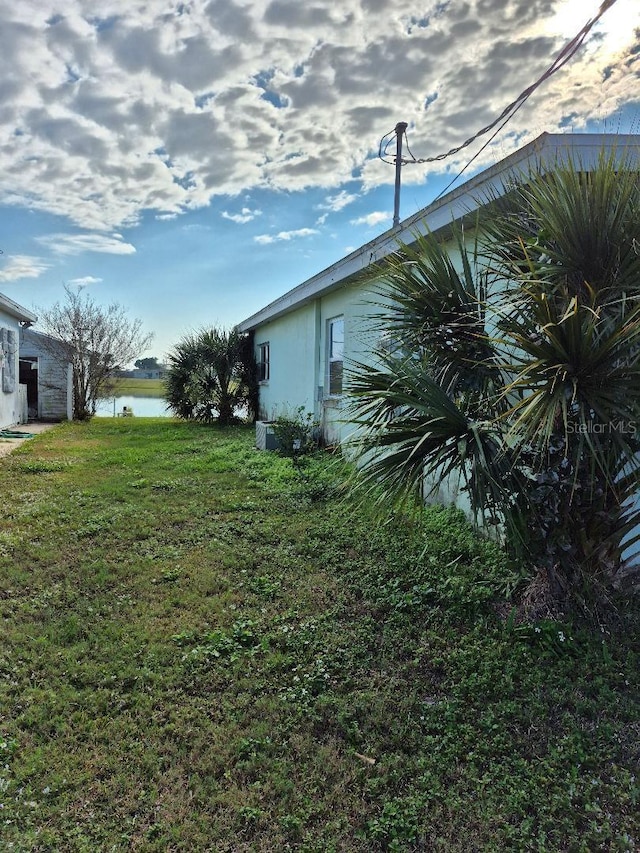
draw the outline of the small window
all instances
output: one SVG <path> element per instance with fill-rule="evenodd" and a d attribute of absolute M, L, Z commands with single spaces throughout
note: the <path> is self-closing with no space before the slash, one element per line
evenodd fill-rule
<path fill-rule="evenodd" d="M 328 338 L 329 349 L 328 356 L 328 382 L 330 395 L 338 395 L 342 394 L 343 388 L 343 369 L 344 347 L 344 317 L 338 317 L 329 321 L 328 328 L 329 333 Z"/>
<path fill-rule="evenodd" d="M 270 346 L 268 342 L 258 344 L 258 381 L 265 382 L 269 380 L 270 370 Z"/>

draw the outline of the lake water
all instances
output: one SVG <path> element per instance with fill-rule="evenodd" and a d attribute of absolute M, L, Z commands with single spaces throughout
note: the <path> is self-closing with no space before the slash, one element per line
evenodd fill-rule
<path fill-rule="evenodd" d="M 126 395 L 99 401 L 96 411 L 96 415 L 100 417 L 113 417 L 122 412 L 124 407 L 132 409 L 134 417 L 172 417 L 172 413 L 166 409 L 166 402 L 163 398 L 151 397 L 143 397 Z"/>

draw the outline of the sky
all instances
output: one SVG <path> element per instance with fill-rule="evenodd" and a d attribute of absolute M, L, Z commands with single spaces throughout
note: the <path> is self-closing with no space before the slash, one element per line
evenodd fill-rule
<path fill-rule="evenodd" d="M 0 291 L 36 313 L 64 299 L 64 287 L 81 287 L 100 304 L 120 303 L 156 337 L 144 355 L 162 358 L 183 335 L 210 325 L 230 327 L 392 226 L 394 168 L 377 157 L 380 139 L 403 120 L 412 154 L 421 159 L 450 150 L 490 122 L 549 66 L 554 57 L 600 7 L 600 0 L 340 0 L 55 0 L 0 0 Z M 545 132 L 640 133 L 640 3 L 636 0 L 614 0 L 570 63 L 544 83 L 474 162 L 462 181 Z M 482 140 L 439 163 L 406 165 L 402 170 L 401 219 L 429 204 L 481 148 Z"/>

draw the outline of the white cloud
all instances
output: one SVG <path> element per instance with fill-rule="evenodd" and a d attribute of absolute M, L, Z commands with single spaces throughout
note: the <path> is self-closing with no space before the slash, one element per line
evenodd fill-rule
<path fill-rule="evenodd" d="M 68 281 L 68 285 L 74 285 L 79 287 L 83 287 L 99 283 L 104 280 L 101 278 L 90 276 L 83 277 L 72 279 Z"/>
<path fill-rule="evenodd" d="M 500 113 L 504 106 L 541 74 L 568 39 L 598 8 L 600 0 L 471 0 L 461 3 L 432 0 L 399 0 L 391 5 L 375 0 L 316 0 L 310 5 L 294 0 L 194 0 L 188 3 L 105 1 L 98 8 L 93 0 L 24 0 L 0 5 L 0 202 L 60 215 L 88 231 L 110 233 L 117 227 L 136 224 L 145 210 L 162 219 L 208 205 L 214 196 L 238 194 L 260 188 L 287 192 L 310 187 L 326 189 L 328 210 L 339 211 L 353 199 L 340 187 L 358 177 L 364 189 L 394 181 L 394 170 L 376 158 L 379 139 L 401 120 L 408 122 L 411 148 L 418 157 L 429 157 L 459 144 Z M 607 11 L 582 50 L 527 103 L 475 165 L 486 165 L 542 132 L 568 125 L 582 130 L 590 119 L 613 122 L 626 105 L 640 105 L 637 77 L 640 60 L 634 28 L 640 25 L 637 0 L 619 0 Z M 403 183 L 421 183 L 428 172 L 460 169 L 477 147 L 442 162 L 404 168 Z"/>
<path fill-rule="evenodd" d="M 36 256 L 20 255 L 0 256 L 0 281 L 4 282 L 8 282 L 26 278 L 37 278 L 52 266 L 42 258 Z"/>
<path fill-rule="evenodd" d="M 265 234 L 255 236 L 254 241 L 260 244 L 265 245 L 283 241 L 288 241 L 295 239 L 312 235 L 319 233 L 316 229 L 306 228 L 287 231 L 282 231 L 274 235 Z"/>
<path fill-rule="evenodd" d="M 384 222 L 390 222 L 392 219 L 392 213 L 381 211 L 376 211 L 349 221 L 351 225 L 361 225 L 374 226 Z"/>
<path fill-rule="evenodd" d="M 55 253 L 62 255 L 77 255 L 87 252 L 94 252 L 112 254 L 133 254 L 136 250 L 132 244 L 124 242 L 120 234 L 105 235 L 101 234 L 70 234 L 56 233 L 37 238 L 37 241 Z"/>
<path fill-rule="evenodd" d="M 328 210 L 332 212 L 338 212 L 357 199 L 358 195 L 342 190 L 335 195 L 327 197 L 324 203 L 318 206 L 320 210 Z"/>
<path fill-rule="evenodd" d="M 182 230 L 187 233 L 207 232 L 211 230 L 211 226 L 203 223 L 189 223 L 182 226 Z"/>
<path fill-rule="evenodd" d="M 244 207 L 239 214 L 231 214 L 224 210 L 221 215 L 224 218 L 239 224 L 246 224 L 262 214 L 262 211 L 258 209 L 254 210 Z"/>

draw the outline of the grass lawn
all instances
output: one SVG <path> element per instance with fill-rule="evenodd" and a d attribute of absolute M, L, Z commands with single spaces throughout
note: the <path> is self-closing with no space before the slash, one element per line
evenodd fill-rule
<path fill-rule="evenodd" d="M 0 532 L 0 849 L 4 851 L 193 851 L 197 853 L 403 851 L 631 851 L 640 843 L 638 653 L 637 609 L 601 633 L 576 624 L 515 625 L 496 614 L 514 575 L 494 546 L 476 537 L 454 511 L 434 509 L 383 524 L 345 498 L 340 466 L 326 455 L 312 460 L 301 477 L 286 459 L 253 450 L 250 429 L 219 430 L 167 420 L 107 420 L 59 426 L 0 461 L 4 512 Z"/>
<path fill-rule="evenodd" d="M 125 379 L 116 379 L 115 396 L 126 395 L 145 397 L 164 397 L 164 381 L 160 379 L 135 379 L 125 378 Z"/>

